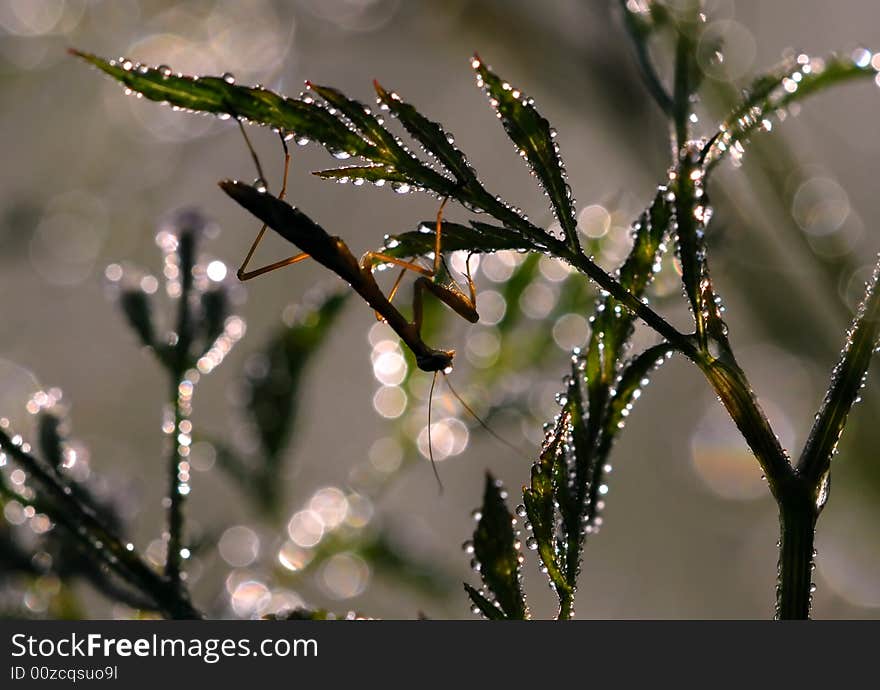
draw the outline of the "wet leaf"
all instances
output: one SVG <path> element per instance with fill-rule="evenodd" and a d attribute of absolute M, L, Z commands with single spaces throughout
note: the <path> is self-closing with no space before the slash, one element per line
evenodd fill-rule
<path fill-rule="evenodd" d="M 577 236 L 575 211 L 570 189 L 567 183 L 564 167 L 555 140 L 555 133 L 547 120 L 534 108 L 533 101 L 516 88 L 501 79 L 485 65 L 476 55 L 471 62 L 478 76 L 478 85 L 484 89 L 492 105 L 496 110 L 507 133 L 521 154 L 527 161 L 549 197 L 570 246 L 577 247 Z"/>
<path fill-rule="evenodd" d="M 873 353 L 877 350 L 880 330 L 880 264 L 878 263 L 871 278 L 866 287 L 866 293 L 847 336 L 846 343 L 839 361 L 833 370 L 830 384 L 800 458 L 799 468 L 812 483 L 821 490 L 820 483 L 827 472 L 853 405 L 860 400 Z M 828 491 L 820 491 L 816 506 L 821 510 Z"/>
<path fill-rule="evenodd" d="M 617 374 L 616 370 L 623 346 L 631 334 L 635 316 L 617 300 L 609 295 L 603 295 L 597 302 L 591 326 L 591 335 L 586 356 L 586 377 L 591 399 L 595 400 L 599 394 L 599 389 L 609 387 Z M 642 298 L 653 277 L 665 247 L 664 240 L 668 235 L 673 211 L 672 203 L 666 198 L 667 188 L 661 187 L 649 208 L 643 212 L 633 227 L 634 241 L 630 252 L 619 271 L 619 280 L 622 286 L 638 298 Z"/>
<path fill-rule="evenodd" d="M 521 620 L 529 616 L 521 585 L 520 552 L 516 545 L 517 537 L 513 527 L 513 517 L 506 507 L 503 490 L 500 484 L 492 475 L 487 473 L 481 515 L 473 536 L 474 557 L 479 564 L 481 577 L 486 587 L 494 598 L 494 606 L 504 613 L 504 618 Z M 483 609 L 481 603 L 471 595 L 475 604 Z"/>
<path fill-rule="evenodd" d="M 392 115 L 398 118 L 408 132 L 428 151 L 433 154 L 456 179 L 461 186 L 476 185 L 480 186 L 475 172 L 462 152 L 454 145 L 452 136 L 444 130 L 440 124 L 430 120 L 417 111 L 413 106 L 401 100 L 396 93 L 386 90 L 375 80 L 374 85 L 380 101 Z"/>
<path fill-rule="evenodd" d="M 523 489 L 523 498 L 527 516 L 532 527 L 529 548 L 537 550 L 563 609 L 573 593 L 564 571 L 563 555 L 556 538 L 558 524 L 555 505 L 557 494 L 556 481 L 561 474 L 558 467 L 565 462 L 563 450 L 566 437 L 570 432 L 570 415 L 564 410 L 557 420 L 555 426 L 546 439 L 539 458 L 533 465 L 531 471 L 531 484 Z"/>
<path fill-rule="evenodd" d="M 484 617 L 490 620 L 503 620 L 507 618 L 504 613 L 500 608 L 490 601 L 471 585 L 464 583 L 464 589 L 475 606 Z"/>
<path fill-rule="evenodd" d="M 246 120 L 319 142 L 329 150 L 340 151 L 370 159 L 382 159 L 378 150 L 326 110 L 313 102 L 289 98 L 262 88 L 239 86 L 220 77 L 203 76 L 195 77 L 173 73 L 168 69 L 148 67 L 127 59 L 109 60 L 80 51 L 72 52 L 136 92 L 151 100 L 166 103 L 179 108 Z"/>
<path fill-rule="evenodd" d="M 807 97 L 835 85 L 858 79 L 875 79 L 877 72 L 871 64 L 871 53 L 864 49 L 857 49 L 848 57 L 832 55 L 824 59 L 817 59 L 806 56 L 792 57 L 755 79 L 738 105 L 734 107 L 719 127 L 717 133 L 703 154 L 705 169 L 710 170 L 732 152 L 741 153 L 749 138 L 758 130 L 767 128 L 768 119 Z"/>
<path fill-rule="evenodd" d="M 348 180 L 362 180 L 380 185 L 388 183 L 408 184 L 410 177 L 389 165 L 376 164 L 361 166 L 349 166 L 338 168 L 333 168 L 316 171 L 312 174 L 325 179 L 332 179 L 337 181 Z"/>
<path fill-rule="evenodd" d="M 484 223 L 472 222 L 470 226 L 443 221 L 441 235 L 443 252 L 466 251 L 477 253 L 493 252 L 506 249 L 521 250 L 538 250 L 536 244 L 530 239 L 523 237 L 513 230 Z M 400 258 L 427 255 L 435 250 L 435 241 L 436 223 L 429 221 L 423 221 L 417 230 L 391 236 L 387 239 L 384 247 L 380 249 L 381 253 Z"/>
<path fill-rule="evenodd" d="M 349 98 L 339 91 L 331 87 L 308 83 L 309 88 L 335 108 L 374 146 L 378 153 L 372 160 L 385 163 L 397 170 L 399 176 L 407 180 L 410 185 L 434 190 L 447 196 L 453 187 L 452 182 L 436 172 L 422 162 L 399 141 L 397 137 L 387 130 L 379 120 L 361 102 Z"/>

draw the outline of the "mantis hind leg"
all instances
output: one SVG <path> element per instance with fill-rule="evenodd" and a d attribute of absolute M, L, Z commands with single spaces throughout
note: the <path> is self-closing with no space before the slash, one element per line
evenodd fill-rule
<path fill-rule="evenodd" d="M 434 287 L 429 289 L 436 297 L 445 303 L 462 317 L 471 322 L 476 322 L 478 318 L 476 307 L 476 289 L 470 272 L 470 260 L 474 253 L 469 253 L 465 265 L 465 274 L 468 291 L 467 296 L 453 280 L 446 286 L 434 281 Z M 442 256 L 442 242 L 443 212 L 449 197 L 445 197 L 442 201 L 436 215 L 433 278 L 438 275 L 442 266 L 448 275 L 449 271 Z"/>
<path fill-rule="evenodd" d="M 247 268 L 256 250 L 266 233 L 267 225 L 263 224 L 236 273 L 239 280 L 246 281 L 269 272 L 297 263 L 309 258 L 309 254 L 301 253 L 259 268 L 248 271 Z M 291 156 L 285 140 L 283 134 L 279 134 L 284 152 L 284 162 L 282 186 L 277 198 L 282 200 L 286 194 Z M 265 179 L 261 163 L 241 121 L 238 121 L 240 130 L 256 167 L 260 179 L 265 183 Z"/>

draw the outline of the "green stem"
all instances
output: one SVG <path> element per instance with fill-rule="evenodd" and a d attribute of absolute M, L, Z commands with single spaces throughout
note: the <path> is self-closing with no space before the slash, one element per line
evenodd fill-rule
<path fill-rule="evenodd" d="M 809 499 L 798 497 L 793 499 L 784 499 L 780 502 L 779 515 L 781 537 L 779 543 L 779 576 L 777 590 L 777 617 L 781 620 L 809 620 L 812 595 L 812 574 L 814 546 L 814 537 L 817 514 Z"/>
<path fill-rule="evenodd" d="M 560 610 L 557 619 L 560 620 L 571 620 L 574 615 L 573 604 L 574 606 L 574 595 L 572 591 L 568 589 L 560 593 Z"/>
<path fill-rule="evenodd" d="M 757 459 L 766 477 L 771 491 L 777 501 L 781 501 L 781 486 L 794 477 L 794 471 L 788 458 L 757 399 L 745 374 L 733 358 L 733 354 L 729 352 L 717 359 L 702 354 L 693 360 L 701 369 Z"/>

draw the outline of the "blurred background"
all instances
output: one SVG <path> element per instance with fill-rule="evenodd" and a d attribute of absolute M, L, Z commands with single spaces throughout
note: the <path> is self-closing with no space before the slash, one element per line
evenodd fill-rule
<path fill-rule="evenodd" d="M 414 370 L 394 338 L 356 298 L 344 304 L 300 376 L 288 372 L 299 402 L 296 415 L 274 420 L 290 433 L 272 465 L 262 456 L 258 384 L 272 369 L 271 342 L 312 319 L 309 309 L 341 287 L 334 277 L 308 262 L 239 286 L 233 275 L 258 227 L 215 186 L 222 177 L 255 178 L 253 166 L 235 123 L 183 113 L 133 97 L 65 51 L 72 46 L 112 58 L 120 55 L 190 74 L 233 73 L 238 81 L 296 95 L 307 78 L 371 102 L 374 76 L 450 130 L 489 188 L 527 211 L 537 224 L 551 224 L 550 212 L 475 84 L 467 62 L 473 51 L 532 97 L 555 128 L 580 209 L 580 228 L 604 266 L 615 267 L 627 250 L 628 226 L 651 199 L 669 164 L 666 125 L 641 80 L 617 3 L 609 1 L 223 0 L 0 0 L 0 130 L 3 138 L 0 201 L 0 410 L 26 438 L 35 433 L 33 409 L 51 403 L 67 417 L 77 476 L 113 507 L 121 528 L 152 562 L 162 564 L 167 441 L 161 429 L 168 384 L 151 353 L 140 345 L 115 304 L 113 284 L 124 280 L 155 297 L 159 313 L 172 314 L 156 236 L 175 208 L 196 207 L 220 230 L 201 243 L 206 280 L 228 288 L 240 341 L 195 390 L 188 526 L 192 554 L 186 566 L 194 601 L 213 617 L 256 617 L 302 604 L 381 617 L 472 617 L 460 582 L 477 582 L 460 544 L 469 538 L 486 468 L 504 481 L 515 501 L 530 464 L 481 431 L 442 385 L 435 397 L 434 445 L 446 493 L 439 493 L 425 455 L 428 375 Z M 709 189 L 716 211 L 710 231 L 716 287 L 725 299 L 733 345 L 785 446 L 798 454 L 879 248 L 880 90 L 871 83 L 840 86 L 813 99 L 754 141 L 738 167 L 726 162 Z M 698 371 L 677 357 L 655 374 L 615 448 L 603 530 L 587 543 L 576 614 L 583 618 L 760 618 L 772 616 L 778 517 L 756 463 Z M 570 348 L 584 343 L 594 292 L 552 261 L 502 253 L 484 258 L 477 274 L 481 322 L 473 327 L 432 309 L 427 342 L 459 351 L 452 382 L 497 431 L 532 456 L 555 407 Z M 880 8 L 875 1 L 707 0 L 708 36 L 725 40 L 723 63 L 706 54 L 701 133 L 710 135 L 737 88 L 793 50 L 815 55 L 880 46 Z M 820 520 L 814 615 L 819 618 L 874 618 L 880 610 L 880 530 L 879 387 L 869 386 L 849 425 L 835 464 L 832 496 Z M 8 616 L 130 617 L 135 610 L 97 591 L 76 568 L 59 578 L 50 526 L 19 501 L 3 499 L 0 610 Z M 335 163 L 324 151 L 310 145 L 294 149 L 288 196 L 357 254 L 380 245 L 385 234 L 411 230 L 437 210 L 433 197 L 321 181 L 308 173 Z M 670 259 L 651 297 L 673 322 L 685 326 L 689 317 Z M 281 183 L 281 148 L 271 131 L 249 129 L 273 190 Z M 534 616 L 552 616 L 554 601 L 529 553 L 525 580 Z M 270 236 L 257 254 L 261 264 L 290 254 L 290 247 Z M 639 331 L 634 342 L 651 345 L 653 335 Z M 466 220 L 463 209 L 450 209 L 447 218 Z"/>

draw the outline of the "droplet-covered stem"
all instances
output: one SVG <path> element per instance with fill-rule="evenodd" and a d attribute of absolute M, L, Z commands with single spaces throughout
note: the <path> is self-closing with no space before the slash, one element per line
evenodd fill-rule
<path fill-rule="evenodd" d="M 783 499 L 780 503 L 779 517 L 780 521 L 779 564 L 776 613 L 778 620 L 804 620 L 809 618 L 812 598 L 812 574 L 814 547 L 814 537 L 817 514 L 810 501 L 805 499 Z"/>

